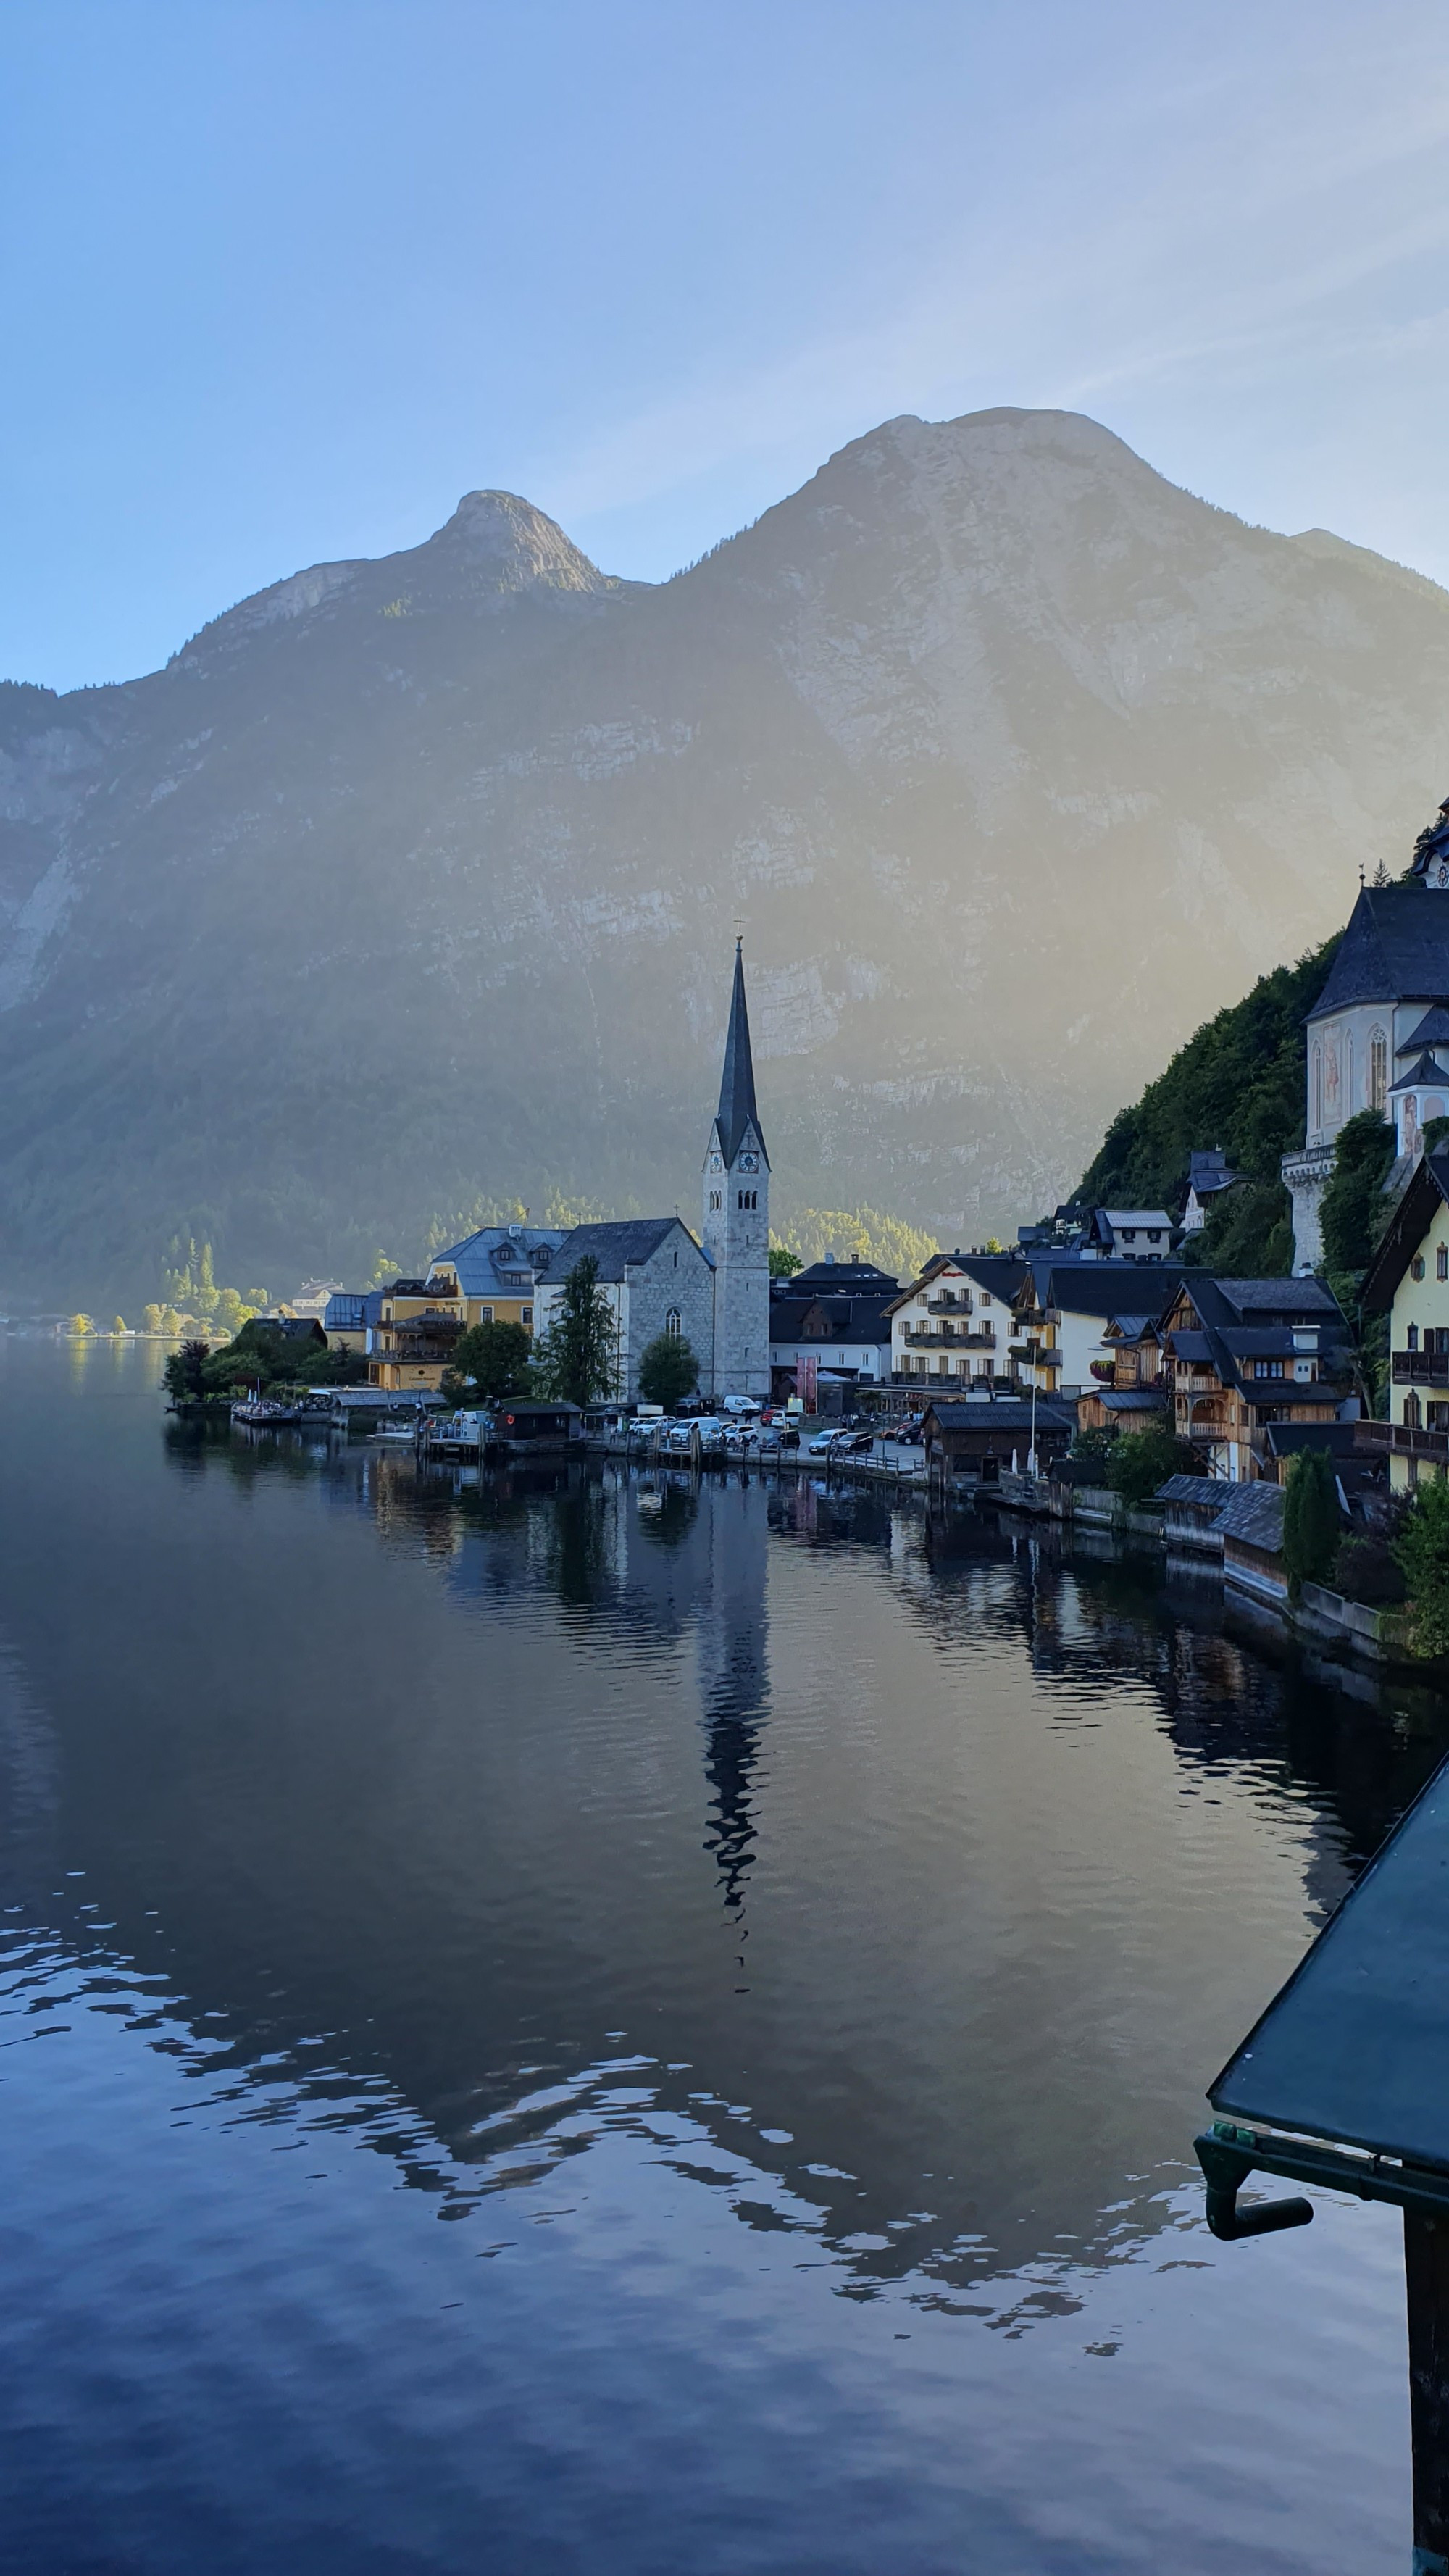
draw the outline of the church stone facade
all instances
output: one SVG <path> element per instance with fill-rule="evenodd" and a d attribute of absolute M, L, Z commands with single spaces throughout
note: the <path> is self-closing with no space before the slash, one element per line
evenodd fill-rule
<path fill-rule="evenodd" d="M 1314 1270 L 1323 1258 L 1320 1213 L 1339 1131 L 1354 1113 L 1373 1107 L 1394 1123 L 1400 1177 L 1407 1177 L 1419 1157 L 1423 1125 L 1449 1111 L 1449 806 L 1447 799 L 1437 820 L 1420 836 L 1408 882 L 1362 888 L 1323 989 L 1307 1021 L 1305 1145 L 1282 1159 L 1282 1178 L 1292 1197 L 1296 1270 Z"/>
<path fill-rule="evenodd" d="M 710 1132 L 703 1173 L 703 1246 L 715 1273 L 714 1382 L 718 1394 L 740 1394 L 767 1400 L 770 1392 L 769 1221 L 770 1168 L 757 1108 L 741 946 L 737 941 L 732 998 L 718 1110 Z"/>
<path fill-rule="evenodd" d="M 719 1102 L 705 1154 L 702 1243 L 674 1216 L 581 1224 L 566 1237 L 533 1291 L 534 1329 L 546 1333 L 557 1315 L 564 1283 L 581 1258 L 594 1261 L 598 1290 L 608 1302 L 613 1327 L 616 1395 L 630 1402 L 637 1400 L 640 1359 L 648 1344 L 661 1334 L 686 1338 L 698 1362 L 700 1391 L 719 1397 L 736 1393 L 767 1399 L 770 1391 L 769 1166 L 756 1099 L 741 947 L 738 942 Z"/>

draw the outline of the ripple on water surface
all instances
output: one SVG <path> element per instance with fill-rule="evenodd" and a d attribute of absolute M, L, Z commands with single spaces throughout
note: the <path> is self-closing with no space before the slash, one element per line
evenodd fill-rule
<path fill-rule="evenodd" d="M 420 1482 L 407 1458 L 167 1438 L 135 1362 L 67 1388 L 51 1353 L 7 1347 L 3 1554 L 0 2140 L 0 2444 L 16 2568 L 163 2570 L 993 2571 L 1397 2568 L 1406 2552 L 1402 2278 L 1392 2215 L 1324 2198 L 1313 2230 L 1246 2248 L 1211 2243 L 1188 2162 L 1204 2085 L 1441 1749 L 1436 1711 L 1340 1686 L 1224 1633 L 1213 1592 L 1142 1568 L 1062 1562 L 1049 1542 L 982 1519 L 939 1528 L 881 1499 L 620 1477 Z"/>

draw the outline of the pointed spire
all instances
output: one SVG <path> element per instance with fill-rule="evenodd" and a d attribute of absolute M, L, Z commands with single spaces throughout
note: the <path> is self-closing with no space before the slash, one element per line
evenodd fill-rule
<path fill-rule="evenodd" d="M 742 954 L 742 940 L 737 937 L 732 998 L 717 1118 L 721 1146 L 727 1166 L 733 1164 L 747 1125 L 753 1124 L 763 1152 L 763 1139 L 757 1110 Z"/>

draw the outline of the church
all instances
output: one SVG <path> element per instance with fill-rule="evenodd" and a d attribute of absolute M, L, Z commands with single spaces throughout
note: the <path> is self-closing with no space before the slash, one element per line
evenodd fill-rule
<path fill-rule="evenodd" d="M 1296 1271 L 1314 1270 L 1322 1260 L 1321 1206 L 1340 1129 L 1354 1113 L 1374 1107 L 1393 1122 L 1402 1180 L 1407 1178 L 1419 1156 L 1424 1125 L 1449 1111 L 1449 802 L 1446 798 L 1435 821 L 1418 838 L 1411 872 L 1403 882 L 1362 887 L 1333 964 L 1307 1022 L 1305 1144 L 1282 1159 L 1282 1178 L 1292 1198 Z"/>
<path fill-rule="evenodd" d="M 676 1215 L 580 1225 L 567 1235 L 534 1292 L 534 1330 L 547 1331 L 571 1268 L 586 1255 L 595 1261 L 599 1288 L 609 1303 L 614 1324 L 616 1392 L 625 1402 L 637 1400 L 639 1361 L 650 1342 L 661 1335 L 680 1335 L 690 1343 L 698 1363 L 700 1389 L 715 1396 L 744 1395 L 767 1401 L 770 1392 L 769 1209 L 770 1168 L 756 1097 L 742 950 L 737 939 L 720 1093 L 704 1156 L 701 1240 Z"/>

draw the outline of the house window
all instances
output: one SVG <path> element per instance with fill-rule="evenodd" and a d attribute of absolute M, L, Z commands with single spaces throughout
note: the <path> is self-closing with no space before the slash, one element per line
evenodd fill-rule
<path fill-rule="evenodd" d="M 664 1327 L 666 1335 L 677 1336 L 681 1333 L 681 1316 L 679 1310 L 671 1308 L 666 1314 Z"/>
<path fill-rule="evenodd" d="M 983 1308 L 989 1307 L 992 1302 L 991 1295 L 987 1292 L 982 1291 L 981 1302 Z"/>
<path fill-rule="evenodd" d="M 1282 1359 L 1260 1359 L 1255 1362 L 1255 1375 L 1259 1378 L 1282 1378 L 1284 1371 Z"/>
<path fill-rule="evenodd" d="M 1382 1113 L 1386 1098 L 1388 1053 L 1386 1036 L 1382 1028 L 1376 1028 L 1371 1034 L 1369 1045 L 1368 1105 Z"/>
<path fill-rule="evenodd" d="M 1411 1274 L 1415 1281 L 1422 1281 L 1425 1276 L 1426 1265 L 1422 1255 L 1416 1255 L 1411 1262 Z"/>
<path fill-rule="evenodd" d="M 1404 1399 L 1402 1419 L 1404 1427 L 1418 1429 L 1421 1423 L 1421 1412 L 1420 1399 L 1416 1393 L 1410 1392 Z"/>
<path fill-rule="evenodd" d="M 524 1325 L 531 1328 L 533 1319 L 532 1306 L 524 1306 L 522 1310 L 522 1321 Z"/>
<path fill-rule="evenodd" d="M 1416 1352 L 1418 1348 L 1418 1326 L 1412 1322 L 1407 1325 L 1406 1340 L 1406 1349 L 1410 1352 Z"/>
<path fill-rule="evenodd" d="M 481 1323 L 491 1323 L 494 1319 L 494 1308 L 490 1305 L 480 1306 L 479 1319 Z"/>

